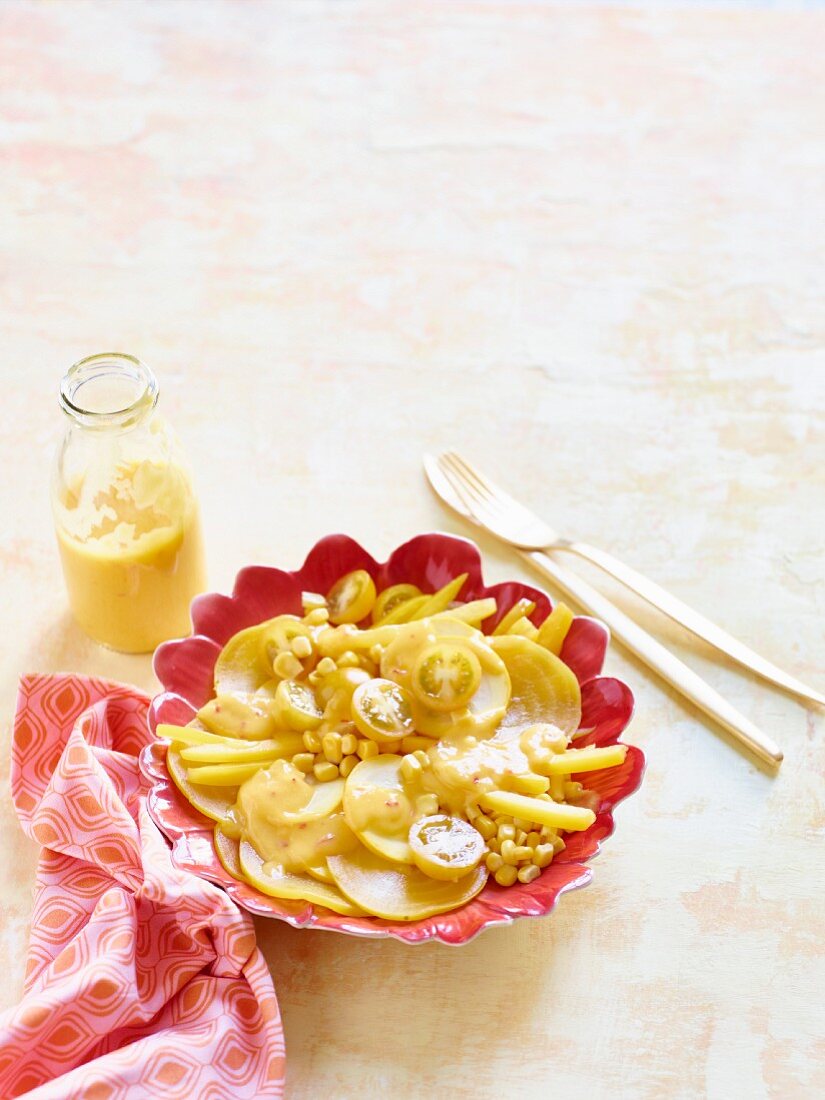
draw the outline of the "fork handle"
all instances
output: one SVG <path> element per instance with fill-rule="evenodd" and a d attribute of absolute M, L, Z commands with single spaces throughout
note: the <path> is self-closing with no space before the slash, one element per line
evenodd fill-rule
<path fill-rule="evenodd" d="M 755 652 L 654 582 L 642 575 L 607 552 L 581 542 L 560 541 L 551 548 L 570 552 L 596 565 L 635 592 L 653 606 L 724 654 L 763 678 L 810 702 L 825 706 L 825 696 L 804 684 Z"/>
<path fill-rule="evenodd" d="M 567 571 L 542 551 L 519 551 L 522 557 L 549 579 L 567 596 L 601 619 L 621 643 L 681 694 L 702 710 L 764 762 L 775 768 L 783 760 L 783 753 L 777 744 L 744 716 L 708 684 L 599 592 L 575 574 Z"/>

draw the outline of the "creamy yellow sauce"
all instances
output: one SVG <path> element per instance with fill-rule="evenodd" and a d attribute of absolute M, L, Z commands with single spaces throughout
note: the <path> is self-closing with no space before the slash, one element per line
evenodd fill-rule
<path fill-rule="evenodd" d="M 123 652 L 148 652 L 168 638 L 189 633 L 189 603 L 205 586 L 205 567 L 198 509 L 186 474 L 177 467 L 146 461 L 119 467 L 117 475 L 106 484 L 95 486 L 89 477 L 61 499 L 57 516 L 57 537 L 71 608 L 81 628 L 95 640 Z"/>

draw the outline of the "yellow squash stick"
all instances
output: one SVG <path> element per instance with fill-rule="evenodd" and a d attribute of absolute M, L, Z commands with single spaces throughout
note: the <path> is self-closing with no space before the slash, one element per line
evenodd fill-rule
<path fill-rule="evenodd" d="M 582 807 L 554 802 L 506 791 L 494 791 L 482 796 L 480 801 L 487 809 L 540 824 L 569 831 L 584 831 L 595 821 L 595 814 L 590 810 Z"/>
<path fill-rule="evenodd" d="M 240 742 L 237 738 L 226 737 L 188 726 L 180 726 L 164 723 L 160 723 L 157 727 L 156 733 L 158 738 L 168 739 L 174 742 L 186 745 L 223 745 L 234 746 Z M 243 740 L 240 744 L 246 744 Z"/>
<path fill-rule="evenodd" d="M 600 748 L 593 747 L 571 750 L 553 756 L 542 762 L 542 772 L 547 775 L 567 775 L 575 773 L 594 771 L 623 764 L 626 756 L 627 746 L 617 744 Z"/>
<path fill-rule="evenodd" d="M 257 773 L 266 764 L 261 762 L 254 763 L 234 764 L 220 764 L 192 767 L 187 770 L 187 778 L 192 784 L 211 786 L 236 786 L 243 783 Z"/>
<path fill-rule="evenodd" d="M 558 602 L 540 628 L 537 641 L 555 655 L 559 655 L 564 641 L 574 617 L 572 611 L 562 602 Z"/>
<path fill-rule="evenodd" d="M 467 579 L 468 574 L 464 573 L 453 579 L 436 592 L 428 597 L 424 605 L 420 607 L 413 618 L 417 620 L 425 618 L 446 610 L 450 604 L 457 596 Z"/>
<path fill-rule="evenodd" d="M 511 626 L 521 618 L 529 615 L 534 611 L 536 606 L 535 602 L 525 598 L 520 598 L 510 609 L 505 615 L 496 627 L 492 634 L 500 636 L 509 633 Z"/>
<path fill-rule="evenodd" d="M 281 757 L 289 757 L 303 751 L 302 734 L 291 733 L 256 742 L 237 742 L 223 745 L 207 744 L 186 747 L 181 750 L 181 757 L 188 765 L 228 763 L 236 764 L 266 761 Z"/>

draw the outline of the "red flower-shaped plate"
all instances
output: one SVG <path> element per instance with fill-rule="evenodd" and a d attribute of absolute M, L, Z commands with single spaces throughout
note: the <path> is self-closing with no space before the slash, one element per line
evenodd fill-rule
<path fill-rule="evenodd" d="M 421 535 L 400 546 L 384 564 L 376 562 L 358 543 L 344 535 L 330 535 L 316 544 L 300 569 L 290 572 L 268 567 L 250 566 L 239 572 L 231 597 L 213 593 L 200 596 L 192 604 L 193 636 L 163 644 L 155 653 L 154 668 L 165 690 L 152 701 L 149 718 L 153 733 L 159 723 L 186 724 L 213 693 L 213 667 L 223 645 L 237 631 L 281 613 L 302 614 L 302 590 L 326 593 L 340 576 L 355 569 L 367 569 L 380 589 L 398 582 L 411 582 L 430 593 L 460 573 L 468 573 L 461 600 L 493 596 L 498 600 L 498 616 L 485 625 L 490 631 L 516 600 L 524 596 L 536 602 L 532 618 L 538 626 L 552 607 L 547 594 L 517 581 L 485 586 L 479 551 L 472 541 L 439 533 Z M 566 835 L 566 848 L 533 883 L 502 888 L 491 879 L 477 898 L 459 909 L 414 922 L 393 922 L 373 917 L 345 917 L 306 903 L 274 899 L 228 876 L 218 860 L 213 843 L 213 823 L 195 811 L 179 793 L 165 768 L 165 743 L 158 742 L 145 749 L 140 761 L 151 786 L 147 805 L 152 818 L 170 840 L 175 864 L 222 886 L 238 904 L 255 914 L 282 919 L 294 926 L 316 928 L 374 937 L 392 936 L 410 944 L 436 939 L 451 945 L 464 944 L 484 928 L 550 912 L 561 893 L 589 883 L 592 874 L 585 863 L 613 831 L 612 808 L 638 788 L 644 768 L 643 752 L 630 745 L 623 765 L 578 777 L 602 798 L 595 821 L 587 831 Z M 575 617 L 560 654 L 581 683 L 583 736 L 577 739 L 577 746 L 615 744 L 633 714 L 633 695 L 623 682 L 600 675 L 609 637 L 607 629 L 595 619 Z"/>

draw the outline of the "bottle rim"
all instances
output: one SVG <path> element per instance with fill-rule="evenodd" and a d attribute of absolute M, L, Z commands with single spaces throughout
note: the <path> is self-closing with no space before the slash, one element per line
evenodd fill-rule
<path fill-rule="evenodd" d="M 72 365 L 63 377 L 60 384 L 59 400 L 62 411 L 73 420 L 85 427 L 96 428 L 129 428 L 143 420 L 156 405 L 158 398 L 158 383 L 153 371 L 137 357 L 121 352 L 104 352 L 85 357 Z"/>

